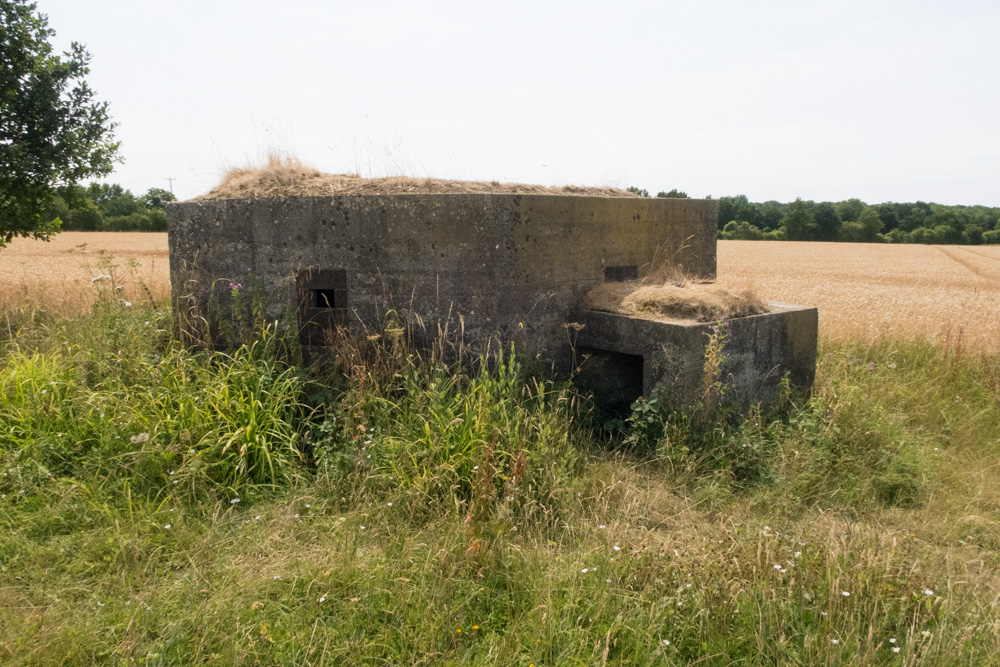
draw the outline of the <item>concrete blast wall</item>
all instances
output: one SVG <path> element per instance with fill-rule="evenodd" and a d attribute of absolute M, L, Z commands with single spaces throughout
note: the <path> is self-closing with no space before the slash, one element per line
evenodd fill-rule
<path fill-rule="evenodd" d="M 190 295 L 194 301 L 205 298 L 205 287 L 220 278 L 243 282 L 250 271 L 263 286 L 268 308 L 274 316 L 296 307 L 309 318 L 346 324 L 356 333 L 375 318 L 377 305 L 383 298 L 419 317 L 432 332 L 449 313 L 462 315 L 467 342 L 516 331 L 522 349 L 554 355 L 566 346 L 567 334 L 563 326 L 585 292 L 601 281 L 640 277 L 664 263 L 702 279 L 715 277 L 717 201 L 707 200 L 492 194 L 418 194 L 308 197 L 249 200 L 219 200 L 171 204 L 168 209 L 171 278 L 175 295 Z"/>

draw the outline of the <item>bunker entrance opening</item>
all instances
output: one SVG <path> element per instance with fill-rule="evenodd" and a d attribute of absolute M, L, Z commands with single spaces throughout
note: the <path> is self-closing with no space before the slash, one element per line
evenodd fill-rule
<path fill-rule="evenodd" d="M 644 361 L 642 356 L 608 351 L 595 348 L 580 347 L 576 351 L 579 368 L 575 383 L 592 396 L 596 407 L 605 414 L 607 418 L 624 419 L 630 414 L 632 404 L 643 395 L 643 371 Z"/>

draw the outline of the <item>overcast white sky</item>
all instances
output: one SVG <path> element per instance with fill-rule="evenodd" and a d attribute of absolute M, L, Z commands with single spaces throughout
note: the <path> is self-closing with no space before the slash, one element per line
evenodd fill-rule
<path fill-rule="evenodd" d="M 135 191 L 172 184 L 180 199 L 198 195 L 216 184 L 224 167 L 256 158 L 270 146 L 277 146 L 326 171 L 559 184 L 638 186 L 654 192 L 679 187 L 693 196 L 746 194 L 753 200 L 836 200 L 856 196 L 869 202 L 925 200 L 951 204 L 1000 204 L 1000 1 L 776 1 L 438 2 L 198 0 L 37 0 L 39 10 L 48 15 L 59 46 L 82 41 L 93 56 L 89 81 L 111 108 L 126 161 L 110 179 Z"/>

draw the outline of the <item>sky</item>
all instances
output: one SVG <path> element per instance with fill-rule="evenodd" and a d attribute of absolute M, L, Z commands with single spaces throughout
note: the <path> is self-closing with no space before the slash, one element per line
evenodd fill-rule
<path fill-rule="evenodd" d="M 651 193 L 678 188 L 695 197 L 745 194 L 752 200 L 913 201 L 1000 206 L 1000 1 L 734 1 L 413 2 L 289 0 L 160 0 L 37 0 L 38 10 L 48 15 L 58 49 L 80 41 L 93 56 L 89 83 L 110 106 L 124 159 L 109 179 L 136 192 L 170 186 L 181 200 L 201 194 L 219 182 L 226 168 L 256 162 L 270 150 L 284 151 L 325 172 L 345 173 L 647 188 Z"/>

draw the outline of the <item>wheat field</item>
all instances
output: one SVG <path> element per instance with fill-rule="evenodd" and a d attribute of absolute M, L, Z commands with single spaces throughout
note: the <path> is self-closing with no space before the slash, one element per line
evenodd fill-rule
<path fill-rule="evenodd" d="M 147 288 L 153 298 L 159 300 L 169 296 L 169 280 L 167 238 L 165 233 L 119 232 L 62 232 L 48 242 L 29 239 L 16 239 L 7 247 L 0 249 L 0 309 L 35 304 L 52 311 L 73 312 L 88 308 L 97 292 L 92 279 L 99 275 L 113 275 L 117 284 L 123 285 L 123 298 L 137 299 L 145 297 Z"/>
<path fill-rule="evenodd" d="M 821 335 L 832 338 L 873 339 L 885 334 L 906 337 L 921 336 L 994 350 L 1000 348 L 1000 246 L 933 246 L 796 242 L 720 241 L 718 255 L 718 271 L 721 279 L 749 282 L 767 299 L 818 306 Z"/>
<path fill-rule="evenodd" d="M 819 307 L 821 333 L 826 337 L 873 339 L 886 333 L 896 336 L 924 336 L 992 349 L 1000 348 L 1000 246 L 937 246 L 755 241 L 719 241 L 718 278 L 729 283 L 748 284 L 768 299 Z M 111 271 L 123 286 L 125 298 L 142 298 L 144 285 L 157 300 L 170 294 L 166 234 L 64 232 L 49 242 L 19 239 L 0 251 L 0 308 L 33 303 L 55 310 L 70 311 L 88 307 L 94 291 L 92 277 Z"/>

